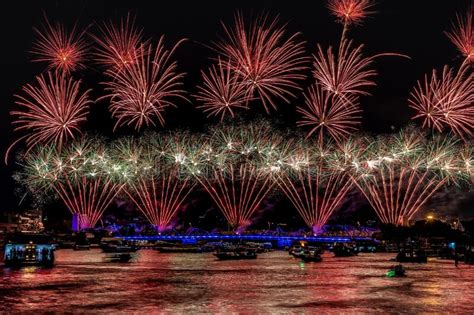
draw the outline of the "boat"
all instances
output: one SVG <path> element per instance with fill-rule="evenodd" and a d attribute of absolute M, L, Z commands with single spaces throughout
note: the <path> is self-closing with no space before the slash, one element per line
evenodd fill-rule
<path fill-rule="evenodd" d="M 10 266 L 33 265 L 37 265 L 50 267 L 54 265 L 55 256 L 54 255 L 55 247 L 51 236 L 43 234 L 23 233 L 15 234 L 8 237 L 5 245 L 4 260 L 5 265 Z"/>
<path fill-rule="evenodd" d="M 392 266 L 386 274 L 387 277 L 404 277 L 406 276 L 406 272 L 402 265 L 401 264 L 397 264 L 399 265 Z"/>
<path fill-rule="evenodd" d="M 119 262 L 123 263 L 126 262 L 130 262 L 130 260 L 135 256 L 131 253 L 127 252 L 122 252 L 124 253 L 116 253 L 108 254 L 105 259 L 108 262 Z"/>
<path fill-rule="evenodd" d="M 337 243 L 333 248 L 334 256 L 337 257 L 349 257 L 358 255 L 358 251 L 357 250 L 354 246 L 350 246 L 346 244 L 341 243 Z"/>
<path fill-rule="evenodd" d="M 289 251 L 289 255 L 290 255 L 296 258 L 300 258 L 301 256 L 304 252 L 303 248 L 300 246 L 292 246 Z"/>
<path fill-rule="evenodd" d="M 222 248 L 217 250 L 214 254 L 219 260 L 229 260 L 250 259 L 256 259 L 257 257 L 257 251 L 253 248 L 245 247 L 237 246 L 239 247 L 227 248 Z"/>
<path fill-rule="evenodd" d="M 301 256 L 299 257 L 305 262 L 321 262 L 322 260 L 319 250 L 305 250 Z"/>
<path fill-rule="evenodd" d="M 401 250 L 397 255 L 395 260 L 401 263 L 405 262 L 418 263 L 427 263 L 427 257 L 424 251 L 422 250 Z"/>
<path fill-rule="evenodd" d="M 303 246 L 295 245 L 290 249 L 289 254 L 296 258 L 300 258 L 303 256 L 304 256 L 307 251 L 314 251 L 318 253 L 320 256 L 324 251 L 324 249 L 320 247 L 312 246 Z"/>
<path fill-rule="evenodd" d="M 138 249 L 138 247 L 130 244 L 119 238 L 113 238 L 115 239 L 110 239 L 101 242 L 100 246 L 105 253 L 125 253 L 136 252 Z"/>

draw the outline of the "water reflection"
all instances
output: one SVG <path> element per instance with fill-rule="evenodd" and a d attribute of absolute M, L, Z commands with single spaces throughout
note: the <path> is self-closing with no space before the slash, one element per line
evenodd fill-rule
<path fill-rule="evenodd" d="M 388 260 L 394 254 L 369 254 L 346 258 L 334 258 L 325 253 L 323 263 L 303 263 L 284 252 L 261 254 L 257 260 L 237 261 L 218 261 L 210 254 L 161 254 L 152 250 L 141 250 L 130 263 L 104 263 L 106 256 L 97 250 L 83 251 L 59 250 L 57 254 L 57 265 L 53 268 L 28 267 L 19 269 L 0 268 L 0 312 L 36 311 L 77 312 L 101 311 L 106 312 L 156 312 L 225 313 L 232 312 L 249 313 L 329 311 L 334 312 L 384 312 L 397 310 L 404 312 L 452 312 L 469 313 L 473 311 L 471 304 L 473 299 L 474 267 L 463 265 L 457 270 L 451 261 L 433 261 L 424 265 L 407 265 L 407 278 L 386 278 L 385 273 L 391 264 Z"/>

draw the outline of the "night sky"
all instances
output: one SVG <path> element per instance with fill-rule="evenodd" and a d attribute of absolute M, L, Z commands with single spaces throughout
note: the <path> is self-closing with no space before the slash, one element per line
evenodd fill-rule
<path fill-rule="evenodd" d="M 205 46 L 217 40 L 222 31 L 220 20 L 232 24 L 234 15 L 239 9 L 245 14 L 266 12 L 273 16 L 279 14 L 281 22 L 288 22 L 287 28 L 288 34 L 301 32 L 301 38 L 306 40 L 307 55 L 314 53 L 317 42 L 325 46 L 338 44 L 342 26 L 336 23 L 326 8 L 326 1 L 316 0 L 254 1 L 183 1 L 179 0 L 165 1 L 77 1 L 6 1 L 2 3 L 0 23 L 1 40 L 0 58 L 2 84 L 0 90 L 0 150 L 2 157 L 0 169 L 0 211 L 12 211 L 18 208 L 19 196 L 14 195 L 14 183 L 11 176 L 15 168 L 12 157 L 9 166 L 4 165 L 3 156 L 6 149 L 20 134 L 14 133 L 9 113 L 14 107 L 14 94 L 19 92 L 23 85 L 33 81 L 34 77 L 47 69 L 45 64 L 31 62 L 29 51 L 35 38 L 32 27 L 42 25 L 44 12 L 51 21 L 61 21 L 70 26 L 77 22 L 80 27 L 89 27 L 90 32 L 96 31 L 94 24 L 111 18 L 116 21 L 129 12 L 136 16 L 136 23 L 144 29 L 145 38 L 156 40 L 164 33 L 168 47 L 181 38 L 189 39 L 176 53 L 179 69 L 186 72 L 185 89 L 191 94 L 196 93 L 196 85 L 201 82 L 199 70 L 208 68 L 215 53 Z M 412 60 L 391 57 L 379 58 L 375 66 L 379 74 L 376 80 L 378 86 L 370 90 L 374 96 L 362 98 L 361 102 L 364 112 L 363 130 L 376 133 L 389 132 L 407 124 L 412 114 L 407 104 L 408 95 L 417 80 L 434 68 L 440 69 L 445 63 L 456 67 L 463 60 L 443 32 L 449 28 L 456 12 L 465 10 L 471 2 L 467 0 L 439 0 L 398 1 L 378 0 L 373 10 L 377 12 L 366 19 L 363 25 L 351 28 L 349 35 L 357 43 L 364 43 L 366 56 L 382 52 L 399 52 L 411 56 Z M 200 130 L 217 121 L 205 117 L 193 104 L 180 102 L 177 109 L 170 109 L 165 113 L 166 129 L 181 128 Z M 466 193 L 449 194 L 441 192 L 432 199 L 434 203 L 446 211 L 471 215 L 474 198 Z M 112 133 L 113 122 L 107 110 L 107 101 L 100 101 L 92 106 L 89 122 L 84 126 L 85 130 L 115 137 Z M 75 77 L 82 79 L 86 88 L 92 88 L 94 97 L 103 95 L 102 86 L 98 83 L 105 78 L 94 63 L 90 62 L 87 69 L 75 73 Z M 297 118 L 295 106 L 302 103 L 301 97 L 290 104 L 282 103 L 268 118 L 294 129 Z M 244 113 L 247 119 L 264 113 L 258 109 Z M 119 131 L 119 135 L 133 132 L 125 129 Z"/>

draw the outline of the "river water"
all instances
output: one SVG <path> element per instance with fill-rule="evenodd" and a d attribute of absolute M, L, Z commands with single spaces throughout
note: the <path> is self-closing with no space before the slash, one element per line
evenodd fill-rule
<path fill-rule="evenodd" d="M 426 264 L 407 264 L 407 278 L 386 278 L 385 273 L 392 264 L 389 260 L 395 254 L 363 254 L 348 258 L 335 258 L 329 253 L 324 254 L 322 263 L 303 263 L 282 251 L 260 254 L 257 260 L 229 261 L 218 261 L 210 254 L 164 254 L 151 250 L 141 250 L 131 263 L 115 263 L 105 262 L 105 254 L 95 249 L 87 251 L 57 250 L 56 255 L 56 266 L 50 269 L 31 267 L 16 269 L 0 267 L 0 312 L 29 312 L 132 313 L 142 314 L 151 313 L 307 313 L 322 312 L 331 313 L 404 312 L 408 313 L 439 312 L 474 313 L 474 267 L 462 264 L 457 269 L 451 261 L 433 260 Z"/>

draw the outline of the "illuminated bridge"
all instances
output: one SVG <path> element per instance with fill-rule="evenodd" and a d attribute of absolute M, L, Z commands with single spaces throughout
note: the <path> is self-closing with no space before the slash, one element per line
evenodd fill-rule
<path fill-rule="evenodd" d="M 270 235 L 254 234 L 234 235 L 209 234 L 205 235 L 168 235 L 146 236 L 136 236 L 122 237 L 126 240 L 131 241 L 163 241 L 180 242 L 184 244 L 195 244 L 201 241 L 213 242 L 224 241 L 244 241 L 267 242 L 271 242 L 275 244 L 279 247 L 290 246 L 295 242 L 304 241 L 314 243 L 326 243 L 364 241 L 373 241 L 373 239 L 369 237 L 342 237 L 320 236 L 286 236 Z"/>

